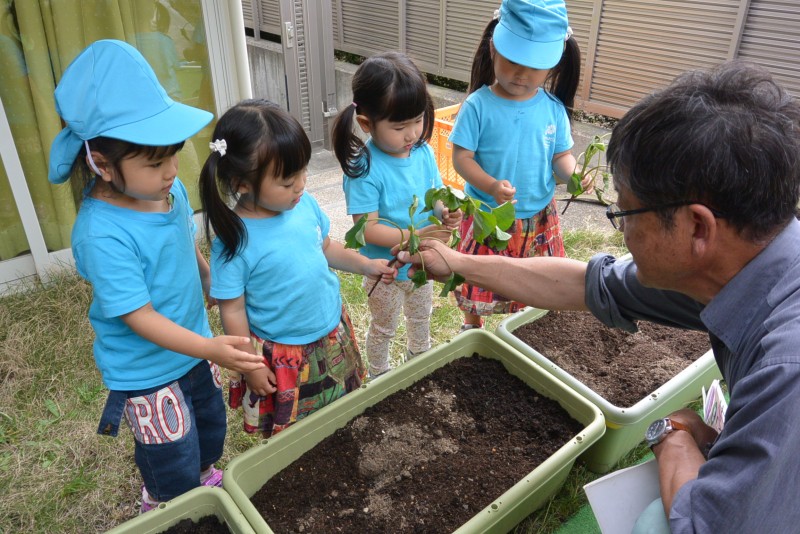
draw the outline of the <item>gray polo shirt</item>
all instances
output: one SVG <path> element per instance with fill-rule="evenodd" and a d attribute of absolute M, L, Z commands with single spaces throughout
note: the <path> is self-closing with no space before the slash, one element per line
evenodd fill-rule
<path fill-rule="evenodd" d="M 717 363 L 728 386 L 731 396 L 724 429 L 710 452 L 708 461 L 701 468 L 697 479 L 687 483 L 676 494 L 670 514 L 670 524 L 673 533 L 772 532 L 800 532 L 800 404 L 800 223 L 793 220 L 762 252 L 747 265 L 705 306 L 681 294 L 644 288 L 636 278 L 636 266 L 631 262 L 618 262 L 608 255 L 597 255 L 590 261 L 586 277 L 586 305 L 604 324 L 632 331 L 636 328 L 634 320 L 643 319 L 675 326 L 708 331 Z"/>

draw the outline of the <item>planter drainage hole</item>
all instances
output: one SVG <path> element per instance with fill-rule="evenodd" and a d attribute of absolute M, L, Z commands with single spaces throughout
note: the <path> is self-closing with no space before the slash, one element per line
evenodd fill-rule
<path fill-rule="evenodd" d="M 499 508 L 498 504 L 494 503 L 491 506 L 491 507 L 493 511 L 497 511 Z"/>
<path fill-rule="evenodd" d="M 582 436 L 577 436 L 576 439 L 577 442 L 580 443 L 582 442 Z"/>
<path fill-rule="evenodd" d="M 158 509 L 162 509 L 162 510 L 166 508 L 167 506 L 168 505 L 164 502 L 162 502 L 158 504 Z"/>

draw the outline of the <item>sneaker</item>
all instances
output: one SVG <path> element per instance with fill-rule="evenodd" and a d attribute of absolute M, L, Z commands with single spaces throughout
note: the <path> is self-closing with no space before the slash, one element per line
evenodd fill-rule
<path fill-rule="evenodd" d="M 152 499 L 146 490 L 145 486 L 142 486 L 142 493 L 140 510 L 139 514 L 141 515 L 154 509 L 157 508 L 160 503 Z"/>
<path fill-rule="evenodd" d="M 201 474 L 201 486 L 207 486 L 222 487 L 223 471 L 212 466 L 209 471 L 210 471 L 204 478 Z"/>

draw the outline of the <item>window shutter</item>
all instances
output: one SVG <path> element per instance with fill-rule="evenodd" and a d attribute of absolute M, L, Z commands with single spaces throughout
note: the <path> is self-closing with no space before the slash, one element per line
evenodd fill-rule
<path fill-rule="evenodd" d="M 779 83 L 795 96 L 800 98 L 800 3 L 796 0 L 751 0 L 743 34 L 739 47 L 738 57 L 758 64 L 768 69 Z"/>
<path fill-rule="evenodd" d="M 604 0 L 594 61 L 592 66 L 589 98 L 591 103 L 614 107 L 623 112 L 648 93 L 671 82 L 674 77 L 685 70 L 711 66 L 727 58 L 739 6 L 739 0 L 649 0 L 640 1 Z"/>

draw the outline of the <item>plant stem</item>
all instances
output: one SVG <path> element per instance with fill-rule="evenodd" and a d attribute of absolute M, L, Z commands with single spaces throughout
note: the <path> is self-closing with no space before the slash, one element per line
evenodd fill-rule
<path fill-rule="evenodd" d="M 380 277 L 372 287 L 368 293 L 368 298 L 371 296 L 375 289 L 381 281 Z M 397 262 L 397 258 L 396 256 L 388 262 L 387 266 L 391 267 L 392 266 Z"/>

